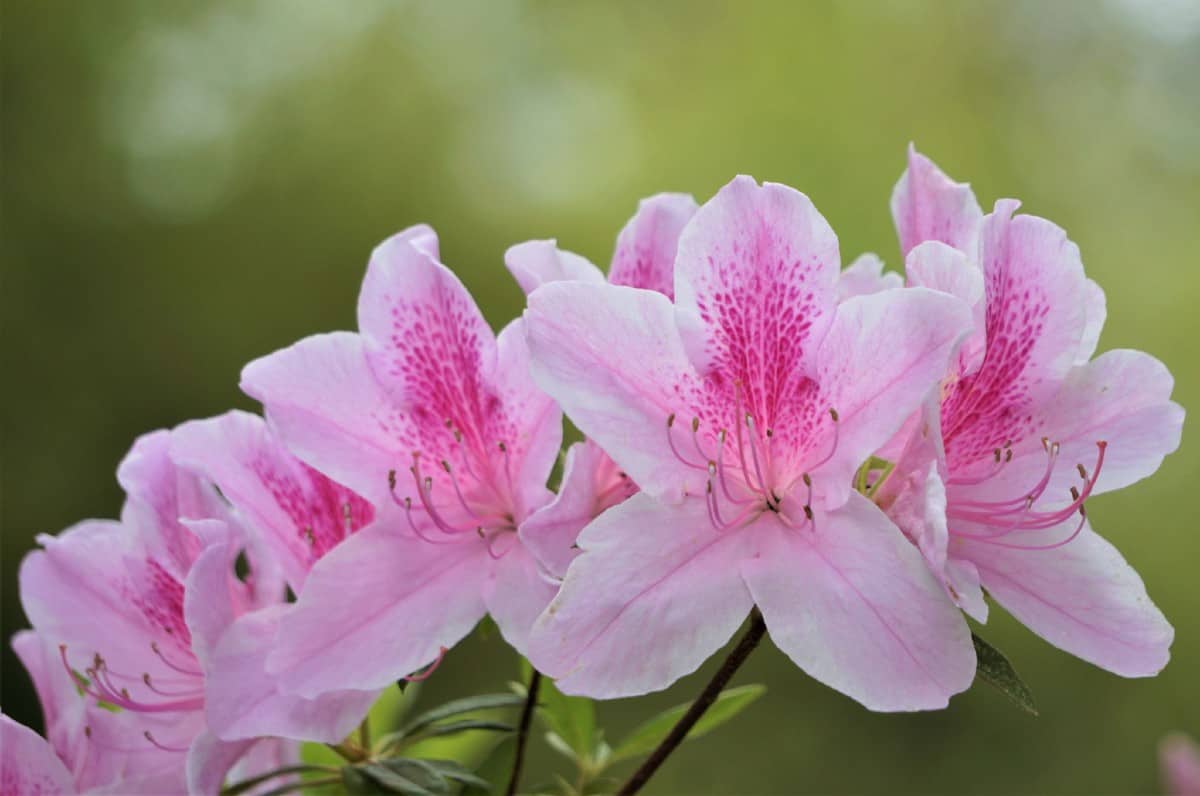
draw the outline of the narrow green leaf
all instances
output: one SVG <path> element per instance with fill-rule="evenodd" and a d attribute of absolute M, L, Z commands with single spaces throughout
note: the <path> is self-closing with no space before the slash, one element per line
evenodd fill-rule
<path fill-rule="evenodd" d="M 524 700 L 523 696 L 510 693 L 495 693 L 469 697 L 448 702 L 423 713 L 413 719 L 401 732 L 406 735 L 414 733 L 437 721 L 461 714 L 488 709 L 506 707 L 522 704 Z"/>
<path fill-rule="evenodd" d="M 449 789 L 447 783 L 442 781 L 442 789 L 434 790 L 426 787 L 393 770 L 391 766 L 380 763 L 367 763 L 356 767 L 359 771 L 379 785 L 388 793 L 402 794 L 406 796 L 435 796 L 439 793 L 447 793 Z"/>
<path fill-rule="evenodd" d="M 437 737 L 472 730 L 488 731 L 508 733 L 514 732 L 516 728 L 512 725 L 507 723 L 489 720 L 475 719 L 468 719 L 445 724 L 434 725 L 426 728 L 419 733 L 422 738 Z"/>
<path fill-rule="evenodd" d="M 470 787 L 486 791 L 491 789 L 490 783 L 458 762 L 451 760 L 428 760 L 423 762 L 427 763 L 444 778 Z"/>
<path fill-rule="evenodd" d="M 364 796 L 389 793 L 386 789 L 373 779 L 369 777 L 362 771 L 354 767 L 347 766 L 341 769 L 342 784 L 346 793 L 356 796 Z"/>
<path fill-rule="evenodd" d="M 644 723 L 634 730 L 613 750 L 608 762 L 611 763 L 646 754 L 653 750 L 688 709 L 690 703 L 671 708 Z M 709 732 L 733 717 L 766 692 L 766 687 L 761 685 L 746 685 L 725 690 L 694 726 L 685 740 L 697 738 Z"/>
<path fill-rule="evenodd" d="M 1012 701 L 1017 707 L 1035 716 L 1039 715 L 1030 689 L 1019 676 L 1010 662 L 1001 652 L 973 632 L 972 637 L 977 657 L 977 677 L 997 689 Z"/>
<path fill-rule="evenodd" d="M 593 701 L 587 698 L 568 696 L 559 691 L 549 678 L 543 678 L 539 694 L 539 705 L 542 717 L 549 729 L 559 736 L 574 753 L 577 759 L 588 760 L 592 755 L 597 741 Z"/>

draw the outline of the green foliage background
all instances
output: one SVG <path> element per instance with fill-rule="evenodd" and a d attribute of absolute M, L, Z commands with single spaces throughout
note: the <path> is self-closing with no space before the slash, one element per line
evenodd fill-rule
<path fill-rule="evenodd" d="M 606 264 L 615 234 L 643 195 L 662 190 L 690 191 L 702 200 L 737 172 L 789 183 L 808 193 L 840 233 L 845 262 L 870 249 L 895 266 L 898 256 L 886 203 L 910 140 L 977 189 L 983 204 L 1010 195 L 1066 227 L 1108 295 L 1109 320 L 1101 346 L 1145 348 L 1169 363 L 1185 408 L 1199 396 L 1200 274 L 1200 6 L 1179 0 L 775 3 L 436 3 L 228 0 L 208 2 L 5 0 L 2 19 L 3 389 L 3 633 L 22 627 L 14 574 L 34 535 L 120 510 L 113 469 L 136 433 L 253 404 L 236 390 L 240 365 L 311 332 L 352 327 L 359 281 L 371 246 L 405 225 L 428 221 L 441 233 L 444 253 L 497 327 L 520 310 L 523 299 L 501 264 L 507 244 L 556 234 L 561 244 Z M 1182 446 L 1153 480 L 1093 502 L 1094 524 L 1126 553 L 1177 630 L 1173 662 L 1157 680 L 1122 681 L 1056 651 L 997 611 L 985 634 L 1013 660 L 1037 695 L 1041 718 L 1026 716 L 986 687 L 957 697 L 946 712 L 909 716 L 875 716 L 807 678 L 768 644 L 754 656 L 737 682 L 766 682 L 771 692 L 730 725 L 685 747 L 654 782 L 657 792 L 1145 792 L 1155 788 L 1155 744 L 1170 729 L 1200 733 L 1200 609 L 1195 576 L 1200 550 L 1194 519 L 1200 433 L 1191 421 Z M 499 640 L 474 638 L 452 654 L 423 692 L 425 701 L 504 687 L 517 667 Z M 601 705 L 599 718 L 616 736 L 696 691 L 707 669 L 662 695 Z M 20 721 L 38 722 L 28 680 L 5 648 L 2 708 Z M 535 780 L 553 760 L 543 748 L 532 761 Z"/>

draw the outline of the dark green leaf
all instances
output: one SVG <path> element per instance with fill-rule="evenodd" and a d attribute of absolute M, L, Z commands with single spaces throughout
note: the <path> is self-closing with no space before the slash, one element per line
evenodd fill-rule
<path fill-rule="evenodd" d="M 357 768 L 347 766 L 341 769 L 342 783 L 346 792 L 355 796 L 364 796 L 391 793 L 376 781 Z"/>
<path fill-rule="evenodd" d="M 442 736 L 472 730 L 502 732 L 506 733 L 515 731 L 516 727 L 507 723 L 489 720 L 475 719 L 467 719 L 461 721 L 427 727 L 418 734 L 423 738 Z"/>
<path fill-rule="evenodd" d="M 539 704 L 542 716 L 548 727 L 566 743 L 578 759 L 590 759 L 597 741 L 593 701 L 587 698 L 568 696 L 560 692 L 548 678 L 543 678 L 539 693 Z"/>
<path fill-rule="evenodd" d="M 486 791 L 490 790 L 491 786 L 489 782 L 471 771 L 458 762 L 451 760 L 434 760 L 421 761 L 428 764 L 439 774 L 446 779 L 474 788 Z"/>
<path fill-rule="evenodd" d="M 998 650 L 973 632 L 972 637 L 977 657 L 977 677 L 1000 691 L 1021 709 L 1033 715 L 1038 715 L 1031 690 L 1019 676 L 1007 658 Z"/>
<path fill-rule="evenodd" d="M 395 771 L 389 766 L 382 763 L 367 763 L 356 767 L 361 772 L 368 778 L 378 784 L 386 793 L 403 794 L 407 796 L 434 796 L 438 793 L 446 793 L 448 788 L 443 780 L 442 789 L 438 791 L 433 790 L 422 785 Z"/>
<path fill-rule="evenodd" d="M 503 787 L 510 779 L 514 761 L 513 738 L 504 738 L 492 751 L 476 770 L 476 775 L 487 782 L 489 786 L 486 790 L 490 792 Z"/>
<path fill-rule="evenodd" d="M 688 709 L 690 703 L 672 708 L 645 722 L 629 734 L 613 751 L 609 763 L 646 754 L 653 750 Z M 689 740 L 702 736 L 730 719 L 766 692 L 766 687 L 761 685 L 748 685 L 725 690 L 694 726 L 685 740 Z"/>
<path fill-rule="evenodd" d="M 513 706 L 523 704 L 524 696 L 510 693 L 496 693 L 458 699 L 434 708 L 414 718 L 401 732 L 407 735 L 416 732 L 437 721 L 462 714 L 481 710 Z"/>

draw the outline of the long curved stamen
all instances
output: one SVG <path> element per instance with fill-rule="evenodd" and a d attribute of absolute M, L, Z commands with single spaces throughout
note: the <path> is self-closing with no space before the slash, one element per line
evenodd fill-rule
<path fill-rule="evenodd" d="M 179 673 L 193 677 L 203 677 L 203 672 L 191 669 L 173 662 L 163 653 L 156 642 L 152 641 L 150 645 L 152 651 L 167 667 Z"/>
<path fill-rule="evenodd" d="M 195 688 L 183 691 L 173 691 L 165 690 L 155 685 L 150 673 L 144 673 L 142 677 L 142 681 L 147 688 L 158 695 L 171 698 L 182 697 L 194 697 L 203 695 L 203 690 Z"/>
<path fill-rule="evenodd" d="M 833 423 L 833 428 L 834 434 L 831 448 L 824 458 L 809 468 L 809 472 L 816 470 L 830 461 L 835 454 L 838 448 L 840 440 L 840 428 L 839 415 L 836 409 L 830 407 L 829 414 Z"/>
<path fill-rule="evenodd" d="M 462 511 L 473 521 L 481 525 L 487 525 L 488 521 L 497 522 L 503 522 L 509 519 L 498 514 L 482 514 L 472 508 L 466 499 L 455 474 L 448 460 L 442 460 L 441 465 L 448 475 Z"/>
<path fill-rule="evenodd" d="M 437 669 L 443 661 L 448 650 L 446 646 L 441 646 L 437 657 L 434 662 L 418 672 L 402 678 L 409 682 L 420 682 L 429 678 Z"/>
<path fill-rule="evenodd" d="M 732 503 L 739 505 L 743 505 L 754 502 L 752 499 L 735 497 L 729 487 L 725 472 L 726 468 L 723 461 L 726 440 L 728 435 L 726 429 L 720 429 L 718 436 L 718 450 L 716 462 L 716 471 L 721 489 L 726 499 Z"/>
<path fill-rule="evenodd" d="M 948 477 L 945 482 L 947 486 L 966 486 L 980 484 L 996 476 L 1013 457 L 1010 440 L 1004 446 L 995 448 L 993 452 L 994 461 L 993 468 L 988 472 L 982 475 L 974 477 Z"/>
<path fill-rule="evenodd" d="M 478 536 L 484 540 L 487 553 L 494 560 L 500 560 L 506 554 L 511 551 L 512 546 L 516 544 L 515 540 L 510 543 L 509 547 L 500 552 L 496 552 L 494 545 L 497 538 L 503 535 L 508 535 L 503 531 L 498 532 L 491 534 L 486 534 L 481 527 L 477 531 Z M 515 537 L 515 533 L 511 534 Z"/>
<path fill-rule="evenodd" d="M 703 464 L 694 463 L 682 455 L 675 443 L 673 435 L 673 429 L 676 417 L 676 413 L 671 413 L 667 419 L 667 438 L 669 446 L 672 452 L 678 460 L 687 466 L 696 469 L 705 469 Z"/>
<path fill-rule="evenodd" d="M 189 749 L 186 747 L 173 747 L 165 745 L 157 741 L 149 730 L 146 730 L 143 734 L 146 739 L 153 745 L 159 749 L 164 751 L 178 753 L 186 753 Z"/>
<path fill-rule="evenodd" d="M 763 471 L 761 467 L 758 453 L 757 434 L 753 417 L 750 413 L 746 413 L 745 420 L 750 438 L 750 450 L 756 476 L 758 480 L 758 487 L 765 495 L 768 494 L 767 483 L 763 475 Z"/>
<path fill-rule="evenodd" d="M 433 482 L 431 477 L 421 475 L 419 453 L 413 453 L 413 464 L 410 469 L 420 502 L 426 513 L 439 529 L 448 534 L 465 533 L 473 531 L 476 526 L 459 527 L 451 524 L 443 517 L 434 504 L 432 498 Z"/>
<path fill-rule="evenodd" d="M 464 538 L 437 539 L 426 535 L 420 528 L 415 521 L 412 515 L 412 503 L 411 498 L 405 497 L 404 502 L 405 515 L 410 528 L 416 536 L 424 541 L 434 544 L 458 544 L 463 542 Z"/>

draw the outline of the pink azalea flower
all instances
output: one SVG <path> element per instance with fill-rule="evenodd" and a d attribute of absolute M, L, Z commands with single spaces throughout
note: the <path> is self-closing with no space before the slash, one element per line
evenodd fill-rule
<path fill-rule="evenodd" d="M 251 642 L 231 637 L 235 618 L 274 610 L 249 611 L 282 599 L 281 583 L 269 577 L 240 582 L 234 574 L 234 560 L 243 545 L 214 489 L 169 462 L 170 433 L 158 432 L 139 438 L 117 472 L 128 497 L 120 522 L 88 520 L 56 536 L 38 537 L 43 548 L 28 555 L 19 571 L 22 606 L 41 639 L 56 647 L 57 667 L 46 668 L 43 655 L 30 668 L 41 693 L 60 695 L 82 678 L 83 701 L 120 707 L 124 731 L 90 738 L 89 724 L 71 729 L 95 744 L 97 759 L 110 759 L 113 754 L 171 758 L 171 767 L 192 792 L 207 793 L 218 791 L 228 770 L 257 743 L 278 743 L 250 738 L 229 743 L 219 740 L 205 721 L 209 697 L 222 698 L 207 680 L 214 666 Z M 337 706 L 281 697 L 265 674 L 239 685 L 241 698 L 282 728 L 301 728 L 294 736 L 339 741 L 354 726 L 330 727 Z M 59 710 L 47 710 L 50 727 L 59 726 L 53 719 Z M 98 713 L 91 709 L 84 714 L 90 723 Z"/>
<path fill-rule="evenodd" d="M 1161 776 L 1165 792 L 1170 796 L 1200 796 L 1200 747 L 1189 737 L 1179 732 L 1165 737 L 1160 744 L 1159 749 Z"/>
<path fill-rule="evenodd" d="M 663 193 L 644 199 L 618 236 L 608 278 L 589 261 L 579 255 L 558 249 L 554 240 L 535 240 L 513 246 L 505 254 L 506 265 L 527 295 L 546 283 L 558 281 L 581 281 L 596 284 L 608 283 L 652 290 L 671 297 L 674 289 L 674 264 L 680 233 L 699 207 L 690 195 Z M 554 579 L 560 580 L 579 551 L 575 543 L 579 532 L 597 515 L 637 493 L 637 486 L 602 449 L 590 440 L 573 444 L 567 451 L 562 479 L 557 496 L 529 519 L 521 529 L 521 536 L 544 570 Z"/>
<path fill-rule="evenodd" d="M 508 642 L 523 650 L 528 630 L 555 591 L 517 534 L 525 520 L 552 498 L 545 484 L 561 442 L 560 412 L 529 379 L 526 344 L 519 320 L 494 336 L 466 289 L 438 259 L 437 238 L 430 228 L 418 225 L 382 243 L 372 255 L 358 305 L 360 334 L 340 333 L 314 336 L 248 365 L 243 374 L 243 389 L 264 403 L 268 417 L 294 456 L 373 504 L 378 514 L 374 522 L 341 542 L 310 568 L 294 609 L 281 619 L 277 645 L 266 663 L 285 689 L 307 697 L 343 688 L 379 688 L 432 663 L 490 611 Z"/>
<path fill-rule="evenodd" d="M 233 506 L 240 525 L 259 541 L 273 560 L 279 561 L 288 584 L 295 593 L 301 593 L 308 573 L 316 562 L 351 534 L 371 523 L 376 511 L 365 499 L 324 476 L 288 453 L 271 427 L 256 415 L 236 411 L 214 418 L 186 423 L 172 431 L 171 456 L 175 462 L 213 483 Z M 379 692 L 352 689 L 311 701 L 293 697 L 282 698 L 282 712 L 265 709 L 262 698 L 275 692 L 275 678 L 267 672 L 267 659 L 288 606 L 277 604 L 235 619 L 213 655 L 208 674 L 207 725 L 224 741 L 276 735 L 312 740 L 340 741 L 366 714 Z"/>
<path fill-rule="evenodd" d="M 974 329 L 900 448 L 894 472 L 879 489 L 878 500 L 918 545 L 955 600 L 980 622 L 987 617 L 982 588 L 1028 627 L 1062 649 L 1126 677 L 1156 674 L 1167 662 L 1174 631 L 1148 597 L 1142 581 L 1111 544 L 1091 530 L 1084 507 L 1089 496 L 1124 487 L 1153 473 L 1179 442 L 1184 410 L 1169 399 L 1174 381 L 1164 365 L 1141 351 L 1113 350 L 1093 359 L 1105 315 L 1104 293 L 1085 276 L 1077 247 L 1051 221 L 1013 213 L 1018 203 L 1003 199 L 984 217 L 968 185 L 952 182 L 928 159 L 911 150 L 908 169 L 895 189 L 892 205 L 910 282 L 957 295 L 973 307 Z"/>
<path fill-rule="evenodd" d="M 547 283 L 530 297 L 526 315 L 535 376 L 580 429 L 610 454 L 643 491 L 600 515 L 578 538 L 583 553 L 571 563 L 560 592 L 538 621 L 530 643 L 530 660 L 568 692 L 608 699 L 662 689 L 694 669 L 727 640 L 757 603 L 776 644 L 810 674 L 877 710 L 937 708 L 972 682 L 975 660 L 967 626 L 903 535 L 871 502 L 849 489 L 862 460 L 891 436 L 937 380 L 971 319 L 961 301 L 926 289 L 894 290 L 837 302 L 839 258 L 836 236 L 805 196 L 787 187 L 739 176 L 696 213 L 681 234 L 674 272 L 674 303 L 659 292 L 580 281 Z"/>

